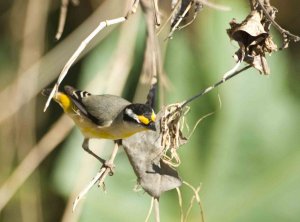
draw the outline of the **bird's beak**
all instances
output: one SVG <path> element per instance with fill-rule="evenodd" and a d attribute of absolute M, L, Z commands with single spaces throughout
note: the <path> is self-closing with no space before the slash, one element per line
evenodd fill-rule
<path fill-rule="evenodd" d="M 156 131 L 156 129 L 155 122 L 150 122 L 148 125 L 148 129 L 155 131 Z"/>

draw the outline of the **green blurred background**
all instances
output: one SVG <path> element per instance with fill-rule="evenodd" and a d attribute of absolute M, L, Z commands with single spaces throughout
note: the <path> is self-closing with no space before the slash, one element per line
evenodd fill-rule
<path fill-rule="evenodd" d="M 70 5 L 63 37 L 59 42 L 54 39 L 59 17 L 60 1 L 18 0 L 1 0 L 0 5 L 0 92 L 1 104 L 0 121 L 0 221 L 20 221 L 24 222 L 49 221 L 79 221 L 83 222 L 104 221 L 145 221 L 151 198 L 142 191 L 133 192 L 136 179 L 124 152 L 120 151 L 116 161 L 117 168 L 115 175 L 106 179 L 107 193 L 94 187 L 73 214 L 70 209 L 76 195 L 83 188 L 98 170 L 100 164 L 81 149 L 82 137 L 76 128 L 68 133 L 71 126 L 68 121 L 56 129 L 56 137 L 35 147 L 63 113 L 55 103 L 43 114 L 43 109 L 46 99 L 39 94 L 41 89 L 53 83 L 67 60 L 85 36 L 102 20 L 123 15 L 127 7 L 124 1 L 82 0 L 77 7 Z M 254 70 L 247 71 L 191 104 L 191 109 L 186 119 L 191 128 L 198 119 L 208 113 L 215 113 L 201 122 L 189 142 L 179 150 L 182 163 L 178 169 L 182 179 L 195 186 L 202 184 L 200 195 L 207 222 L 300 221 L 300 99 L 300 44 L 291 43 L 289 48 L 267 57 L 271 70 L 271 76 L 261 76 Z M 232 55 L 237 49 L 237 45 L 229 40 L 225 30 L 233 17 L 240 21 L 248 14 L 248 1 L 232 1 L 216 1 L 231 7 L 231 11 L 225 12 L 205 7 L 191 26 L 176 33 L 171 41 L 163 43 L 166 50 L 164 68 L 169 80 L 165 104 L 181 101 L 219 80 L 226 71 L 234 66 Z M 124 25 L 108 28 L 94 39 L 79 61 L 72 67 L 63 84 L 68 84 L 97 93 L 122 93 L 125 98 L 133 100 L 138 87 L 145 46 L 145 21 L 140 9 Z M 277 20 L 283 27 L 295 34 L 300 34 L 299 4 L 297 0 L 284 1 L 272 0 L 272 4 L 279 9 Z M 161 221 L 180 221 L 180 211 L 176 191 L 170 191 L 160 198 Z M 13 180 L 9 180 L 19 165 L 34 148 L 38 150 L 51 145 L 60 134 L 63 139 L 56 148 L 45 154 L 37 152 L 19 174 L 23 176 L 35 169 L 23 185 L 17 175 Z M 106 157 L 113 145 L 111 141 L 93 141 L 92 148 Z M 188 207 L 192 194 L 190 190 L 183 186 L 182 191 L 184 211 Z M 199 210 L 195 203 L 188 221 L 200 221 Z M 22 184 L 12 198 L 6 198 L 17 184 Z M 281 39 L 277 32 L 272 30 L 276 42 L 280 45 Z M 37 167 L 31 166 L 39 158 L 41 162 Z M 165 32 L 159 38 L 164 39 Z"/>

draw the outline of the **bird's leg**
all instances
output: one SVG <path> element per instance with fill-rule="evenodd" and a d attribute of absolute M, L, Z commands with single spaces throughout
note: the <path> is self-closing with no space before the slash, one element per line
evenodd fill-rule
<path fill-rule="evenodd" d="M 91 150 L 89 148 L 89 139 L 85 138 L 83 142 L 82 147 L 85 151 L 100 161 L 101 163 L 105 165 L 106 164 L 106 160 L 103 159 L 97 155 Z"/>
<path fill-rule="evenodd" d="M 105 161 L 104 166 L 105 167 L 110 169 L 109 175 L 111 176 L 113 175 L 115 166 L 114 163 L 113 164 L 115 158 L 118 151 L 119 145 L 121 144 L 121 140 L 117 140 L 113 142 L 115 142 L 115 145 L 112 152 L 110 159 Z"/>

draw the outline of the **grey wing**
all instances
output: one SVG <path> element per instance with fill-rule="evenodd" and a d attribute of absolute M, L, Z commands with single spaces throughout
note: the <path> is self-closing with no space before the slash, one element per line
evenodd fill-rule
<path fill-rule="evenodd" d="M 91 95 L 93 96 L 89 96 L 82 99 L 82 104 L 84 105 L 86 112 L 87 110 L 88 115 L 93 122 L 100 126 L 109 126 L 112 122 L 123 110 L 126 106 L 130 104 L 130 102 L 120 97 L 112 95 Z"/>

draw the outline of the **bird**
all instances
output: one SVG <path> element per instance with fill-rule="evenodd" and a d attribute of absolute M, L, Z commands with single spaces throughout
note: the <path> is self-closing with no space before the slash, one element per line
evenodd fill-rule
<path fill-rule="evenodd" d="M 104 139 L 110 139 L 116 141 L 129 137 L 139 132 L 150 130 L 156 131 L 155 125 L 156 115 L 151 106 L 147 104 L 136 103 L 132 103 L 119 96 L 107 94 L 99 95 L 93 95 L 86 91 L 75 89 L 74 87 L 66 85 L 62 90 L 58 90 L 53 97 L 53 100 L 60 105 L 63 110 L 74 122 L 81 132 L 84 137 L 84 140 L 82 144 L 82 148 L 91 155 L 98 159 L 102 164 L 106 164 L 104 159 L 95 154 L 89 147 L 89 140 L 93 138 Z M 52 89 L 43 89 L 42 94 L 45 96 L 49 96 Z"/>

